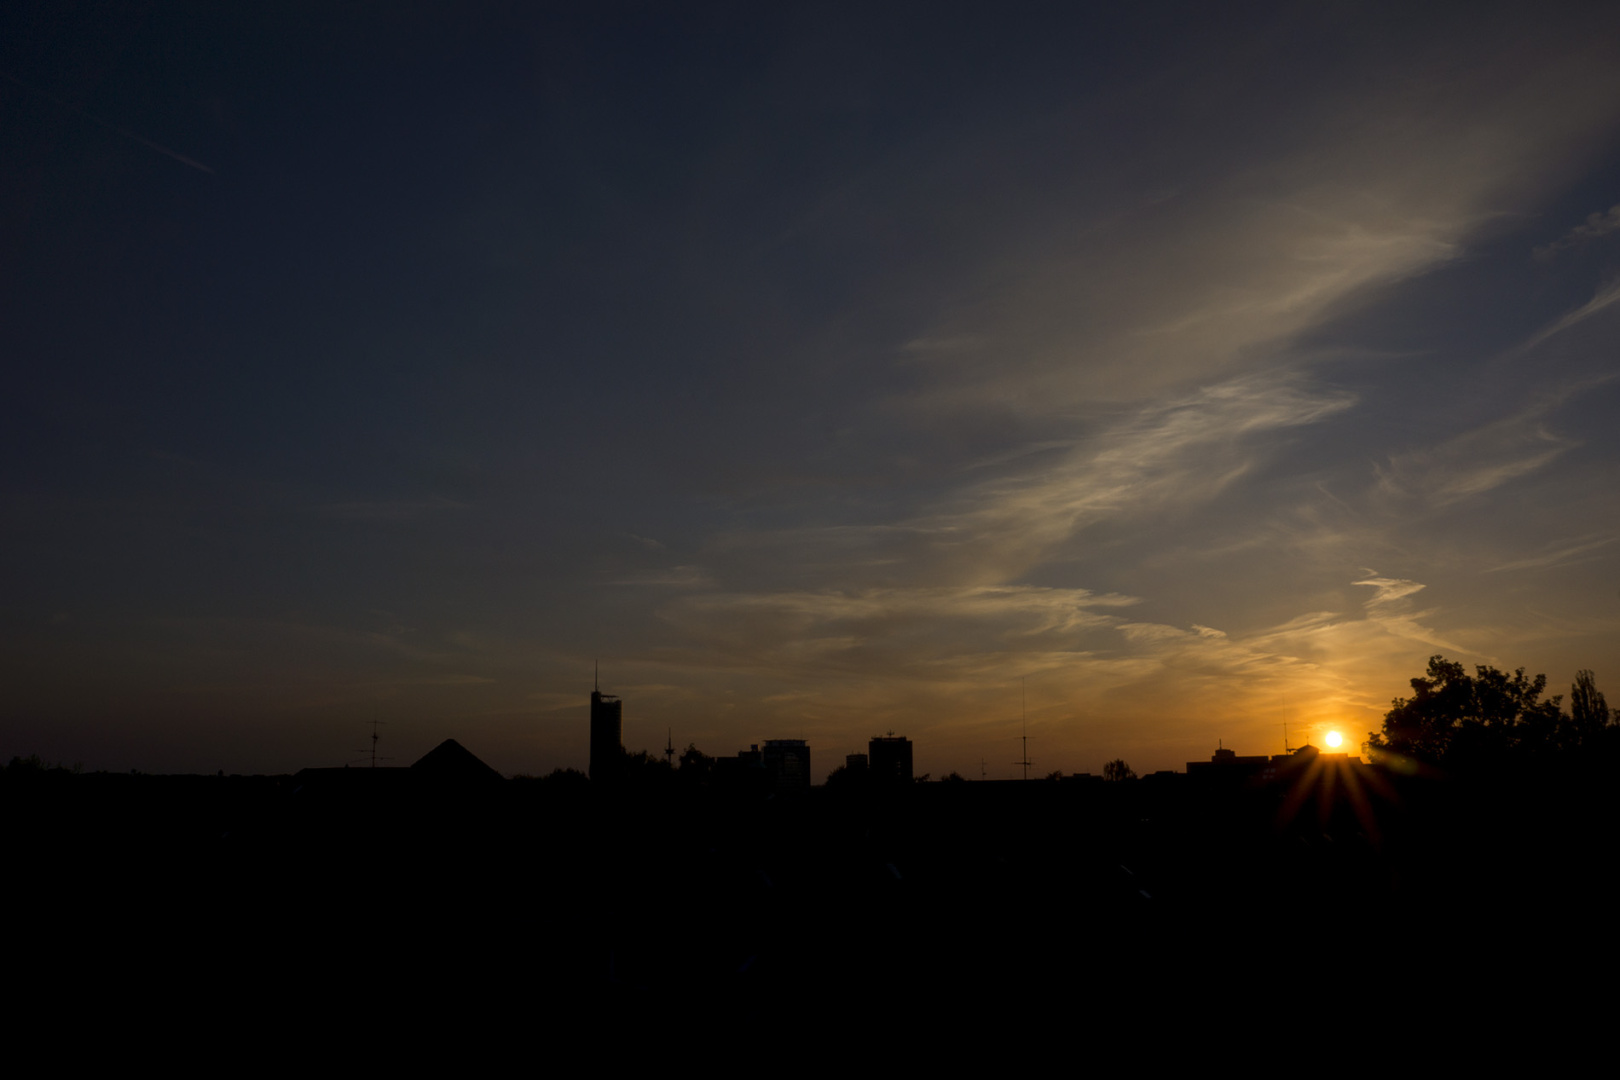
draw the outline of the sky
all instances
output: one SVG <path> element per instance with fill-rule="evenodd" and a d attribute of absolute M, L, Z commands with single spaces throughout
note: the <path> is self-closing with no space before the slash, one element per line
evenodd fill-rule
<path fill-rule="evenodd" d="M 887 731 L 912 738 L 919 772 L 998 778 L 1032 772 L 1179 769 L 1217 748 L 1271 754 L 1338 729 L 1358 745 L 1432 656 L 1545 674 L 1557 694 L 1585 667 L 1615 694 L 1620 676 L 1620 10 L 1603 4 L 454 4 L 17 4 L 0 13 L 0 758 L 20 754 L 114 770 L 276 772 L 364 761 L 374 720 L 388 764 L 406 764 L 451 736 L 506 774 L 586 767 L 592 670 L 624 701 L 624 743 L 729 754 L 769 738 L 808 739 L 818 777 Z"/>

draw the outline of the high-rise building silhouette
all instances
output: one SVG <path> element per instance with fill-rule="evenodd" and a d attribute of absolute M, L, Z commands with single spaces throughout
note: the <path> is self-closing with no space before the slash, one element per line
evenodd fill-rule
<path fill-rule="evenodd" d="M 874 737 L 869 741 L 869 768 L 872 781 L 880 785 L 910 783 L 913 779 L 913 745 L 908 738 L 890 735 Z"/>
<path fill-rule="evenodd" d="M 774 789 L 779 793 L 785 794 L 809 790 L 811 783 L 810 749 L 806 741 L 798 739 L 774 739 L 765 741 L 762 753 L 762 763 Z"/>
<path fill-rule="evenodd" d="M 593 781 L 610 781 L 616 777 L 623 759 L 622 736 L 622 703 L 618 696 L 601 694 L 598 681 L 591 694 L 589 775 Z"/>

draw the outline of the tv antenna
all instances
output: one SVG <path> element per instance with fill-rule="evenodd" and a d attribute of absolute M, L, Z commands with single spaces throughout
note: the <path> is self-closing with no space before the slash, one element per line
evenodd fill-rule
<path fill-rule="evenodd" d="M 1028 781 L 1030 763 L 1028 759 L 1027 744 L 1027 677 L 1021 677 L 1021 708 L 1023 727 L 1021 761 L 1012 763 L 1023 767 L 1023 779 Z"/>
<path fill-rule="evenodd" d="M 667 743 L 664 752 L 666 759 L 666 763 L 672 766 L 675 752 L 672 741 L 672 727 L 667 730 Z"/>
<path fill-rule="evenodd" d="M 369 754 L 369 767 L 375 769 L 379 761 L 390 760 L 385 756 L 378 755 L 378 744 L 380 740 L 379 726 L 385 725 L 387 722 L 379 720 L 375 715 L 370 723 L 371 727 Z M 357 752 L 363 755 L 368 754 L 367 750 L 363 749 Z"/>

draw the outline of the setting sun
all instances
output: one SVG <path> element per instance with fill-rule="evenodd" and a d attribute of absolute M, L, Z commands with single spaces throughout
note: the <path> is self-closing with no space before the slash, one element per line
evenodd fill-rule
<path fill-rule="evenodd" d="M 1326 736 L 1325 740 L 1328 746 L 1335 749 L 1339 748 L 1343 741 L 1341 734 L 1336 731 L 1330 731 Z"/>

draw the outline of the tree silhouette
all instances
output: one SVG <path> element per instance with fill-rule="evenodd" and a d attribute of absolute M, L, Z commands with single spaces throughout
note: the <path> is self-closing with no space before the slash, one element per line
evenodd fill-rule
<path fill-rule="evenodd" d="M 1395 699 L 1384 720 L 1382 733 L 1370 733 L 1367 746 L 1370 752 L 1386 752 L 1433 763 L 1440 761 L 1449 749 L 1452 736 L 1473 708 L 1473 685 L 1461 663 L 1447 661 L 1437 654 L 1430 659 L 1426 677 L 1412 678 L 1413 697 Z"/>
<path fill-rule="evenodd" d="M 541 778 L 541 782 L 559 788 L 579 788 L 589 782 L 586 774 L 576 769 L 558 767 L 545 777 Z"/>
<path fill-rule="evenodd" d="M 1385 754 L 1435 765 L 1453 766 L 1512 760 L 1523 761 L 1596 744 L 1611 716 L 1589 670 L 1580 672 L 1572 689 L 1573 717 L 1566 717 L 1560 709 L 1561 695 L 1542 700 L 1546 675 L 1527 676 L 1521 667 L 1510 675 L 1489 665 L 1479 665 L 1471 677 L 1461 664 L 1432 656 L 1425 675 L 1411 680 L 1413 696 L 1394 700 L 1380 732 L 1370 733 L 1366 746 L 1371 755 Z"/>
<path fill-rule="evenodd" d="M 1133 780 L 1137 778 L 1136 774 L 1124 759 L 1114 759 L 1103 766 L 1103 778 L 1107 781 L 1114 781 Z"/>
<path fill-rule="evenodd" d="M 0 773 L 13 776 L 47 774 L 78 774 L 82 772 L 82 766 L 76 763 L 70 767 L 63 763 L 50 763 L 45 761 L 37 754 L 32 754 L 25 758 L 13 756 L 10 762 Z"/>
<path fill-rule="evenodd" d="M 866 773 L 853 771 L 846 766 L 842 765 L 835 768 L 826 778 L 824 786 L 830 789 L 856 790 L 865 789 L 867 778 Z"/>
<path fill-rule="evenodd" d="M 701 752 L 690 742 L 687 748 L 678 759 L 678 775 L 682 783 L 699 786 L 707 784 L 712 775 L 714 767 L 714 758 Z"/>
<path fill-rule="evenodd" d="M 1580 746 L 1593 746 L 1600 739 L 1605 728 L 1609 727 L 1614 719 L 1601 692 L 1596 689 L 1593 673 L 1589 670 L 1583 669 L 1577 673 L 1575 682 L 1571 688 L 1571 720 L 1573 740 Z"/>

